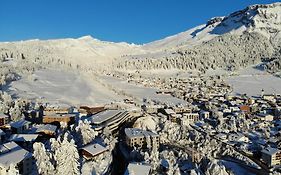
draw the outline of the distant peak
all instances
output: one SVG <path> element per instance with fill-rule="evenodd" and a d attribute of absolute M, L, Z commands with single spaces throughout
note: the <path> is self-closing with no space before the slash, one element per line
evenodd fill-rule
<path fill-rule="evenodd" d="M 94 38 L 90 35 L 85 35 L 87 36 L 83 36 L 77 39 L 81 40 L 99 40 Z"/>

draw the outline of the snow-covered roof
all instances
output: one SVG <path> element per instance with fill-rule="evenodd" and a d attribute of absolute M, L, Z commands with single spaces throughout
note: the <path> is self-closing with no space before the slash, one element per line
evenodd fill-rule
<path fill-rule="evenodd" d="M 159 135 L 152 132 L 143 130 L 136 128 L 125 128 L 125 133 L 128 138 L 141 137 L 151 137 L 149 136 L 154 137 Z"/>
<path fill-rule="evenodd" d="M 56 132 L 57 126 L 49 124 L 45 124 L 47 125 L 41 125 L 37 128 L 35 132 L 37 133 L 46 131 L 55 132 Z"/>
<path fill-rule="evenodd" d="M 22 148 L 14 142 L 9 142 L 2 145 L 0 145 L 0 165 L 7 167 L 11 164 L 16 164 L 27 158 L 28 158 L 32 157 L 32 153 L 29 152 Z"/>
<path fill-rule="evenodd" d="M 27 142 L 31 142 L 36 140 L 39 135 L 37 134 L 13 134 L 9 139 L 10 141 Z"/>
<path fill-rule="evenodd" d="M 15 122 L 10 123 L 10 126 L 14 128 L 19 128 L 25 125 L 31 124 L 32 123 L 26 120 L 23 119 Z"/>
<path fill-rule="evenodd" d="M 107 111 L 103 111 L 99 113 L 93 115 L 86 119 L 87 120 L 91 122 L 91 123 L 98 124 L 102 123 L 111 119 L 117 115 L 125 111 L 121 110 L 105 110 Z"/>
<path fill-rule="evenodd" d="M 108 150 L 109 149 L 97 143 L 93 144 L 90 144 L 86 146 L 81 148 L 81 149 L 86 151 L 92 155 L 93 156 L 95 156 L 99 154 Z"/>
<path fill-rule="evenodd" d="M 268 148 L 264 148 L 261 152 L 268 155 L 273 155 L 279 152 L 280 152 L 280 150 L 276 148 L 266 147 Z"/>
<path fill-rule="evenodd" d="M 149 166 L 151 165 L 140 163 L 129 163 L 129 164 L 124 175 L 149 175 L 151 167 Z"/>
<path fill-rule="evenodd" d="M 175 114 L 174 110 L 170 109 L 164 109 L 165 113 L 169 115 L 171 114 Z"/>

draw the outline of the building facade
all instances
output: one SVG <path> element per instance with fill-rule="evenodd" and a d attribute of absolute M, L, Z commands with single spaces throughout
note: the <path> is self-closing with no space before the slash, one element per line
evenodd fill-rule
<path fill-rule="evenodd" d="M 126 139 L 126 143 L 129 147 L 134 148 L 132 147 L 143 148 L 154 148 L 158 149 L 160 140 L 159 139 L 159 135 L 152 132 L 143 130 L 136 128 L 127 128 L 125 129 Z"/>

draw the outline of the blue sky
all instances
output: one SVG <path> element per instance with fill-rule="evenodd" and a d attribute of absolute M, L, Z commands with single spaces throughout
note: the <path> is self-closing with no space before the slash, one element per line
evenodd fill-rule
<path fill-rule="evenodd" d="M 89 35 L 102 40 L 118 42 L 123 41 L 131 43 L 145 43 L 166 37 L 175 34 L 204 23 L 213 16 L 223 16 L 252 4 L 269 3 L 278 2 L 273 0 L 212 0 L 113 0 L 0 0 L 0 41 L 10 41 L 32 39 L 38 38 L 43 39 L 68 38 L 66 37 L 77 38 L 85 35 Z"/>

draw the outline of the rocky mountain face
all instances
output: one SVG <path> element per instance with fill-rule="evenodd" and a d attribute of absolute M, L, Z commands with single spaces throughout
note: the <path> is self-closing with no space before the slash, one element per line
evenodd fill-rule
<path fill-rule="evenodd" d="M 62 64 L 73 68 L 102 69 L 137 70 L 144 69 L 148 70 L 153 69 L 167 69 L 174 68 L 184 70 L 197 70 L 204 72 L 210 69 L 218 69 L 233 70 L 260 62 L 264 62 L 264 68 L 273 73 L 281 70 L 281 3 L 275 3 L 264 5 L 253 5 L 224 17 L 216 17 L 209 20 L 205 25 L 201 25 L 189 30 L 167 38 L 142 45 L 137 45 L 125 43 L 117 43 L 101 41 L 88 36 L 76 39 L 68 39 L 48 40 L 44 41 L 38 40 L 33 40 L 17 42 L 10 42 L 0 43 L 0 58 L 3 60 L 8 58 L 27 59 L 32 62 L 40 64 Z"/>

